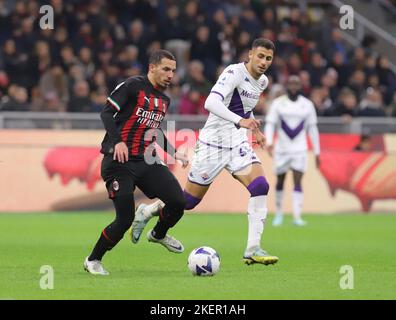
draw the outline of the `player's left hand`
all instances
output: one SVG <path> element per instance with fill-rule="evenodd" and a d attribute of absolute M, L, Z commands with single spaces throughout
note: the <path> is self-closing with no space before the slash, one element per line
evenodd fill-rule
<path fill-rule="evenodd" d="M 184 169 L 189 165 L 189 161 L 188 157 L 187 150 L 182 150 L 184 151 L 177 151 L 175 154 L 175 159 L 181 161 L 183 170 Z"/>
<path fill-rule="evenodd" d="M 263 150 L 266 146 L 266 139 L 264 134 L 258 129 L 257 129 L 253 131 L 254 136 L 255 134 L 256 142 L 254 143 L 258 144 Z"/>

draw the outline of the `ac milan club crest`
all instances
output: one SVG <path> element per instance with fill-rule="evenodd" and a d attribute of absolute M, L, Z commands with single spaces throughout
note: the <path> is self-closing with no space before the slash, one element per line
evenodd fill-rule
<path fill-rule="evenodd" d="M 116 180 L 114 180 L 112 184 L 112 187 L 114 191 L 118 191 L 120 186 L 119 187 L 119 182 Z"/>

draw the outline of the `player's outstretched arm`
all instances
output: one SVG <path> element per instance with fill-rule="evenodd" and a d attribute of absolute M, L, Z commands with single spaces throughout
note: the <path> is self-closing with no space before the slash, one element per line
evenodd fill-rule
<path fill-rule="evenodd" d="M 205 109 L 219 117 L 226 120 L 231 122 L 240 127 L 253 130 L 260 127 L 260 121 L 255 119 L 245 119 L 229 110 L 224 104 L 221 99 L 220 95 L 219 95 L 214 92 L 211 92 L 205 102 Z"/>
<path fill-rule="evenodd" d="M 261 126 L 261 122 L 260 120 L 252 119 L 246 119 L 242 118 L 238 123 L 238 126 L 244 128 L 249 129 L 255 131 L 255 130 L 259 130 L 260 124 Z"/>

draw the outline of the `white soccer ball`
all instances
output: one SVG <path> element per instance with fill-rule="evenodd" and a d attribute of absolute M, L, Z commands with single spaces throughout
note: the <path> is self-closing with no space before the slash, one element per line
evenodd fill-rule
<path fill-rule="evenodd" d="M 202 276 L 212 276 L 218 272 L 220 268 L 220 258 L 217 252 L 212 248 L 207 246 L 203 246 L 193 250 L 190 254 L 188 258 L 188 267 L 190 271 L 191 271 L 193 275 Z"/>

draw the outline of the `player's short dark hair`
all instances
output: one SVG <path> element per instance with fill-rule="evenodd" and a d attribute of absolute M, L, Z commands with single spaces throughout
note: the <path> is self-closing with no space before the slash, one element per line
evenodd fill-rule
<path fill-rule="evenodd" d="M 263 38 L 258 38 L 254 40 L 252 44 L 252 49 L 254 49 L 258 47 L 263 47 L 267 49 L 268 50 L 273 50 L 271 51 L 275 52 L 275 46 L 273 42 L 271 40 Z"/>
<path fill-rule="evenodd" d="M 166 50 L 160 49 L 162 50 L 157 50 L 152 53 L 151 54 L 149 58 L 149 64 L 152 64 L 156 65 L 160 64 L 162 59 L 165 58 L 175 61 L 176 61 L 176 59 L 172 53 Z"/>

